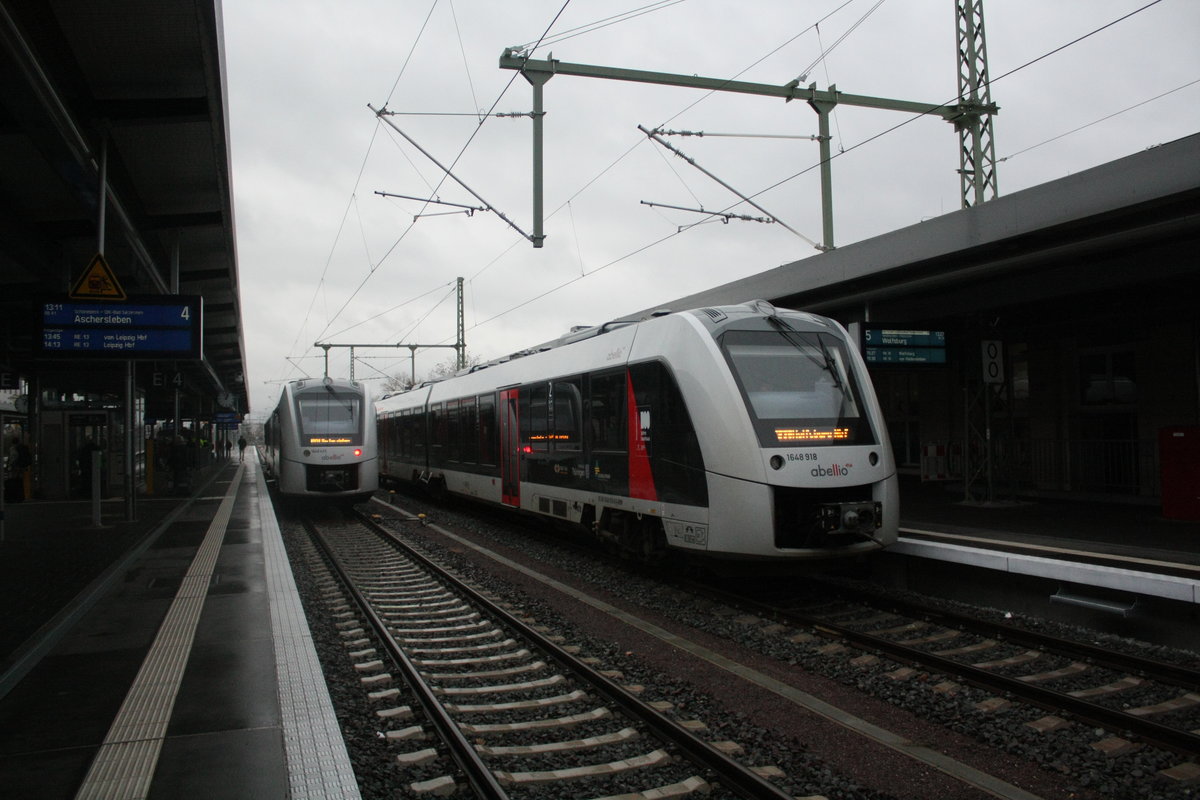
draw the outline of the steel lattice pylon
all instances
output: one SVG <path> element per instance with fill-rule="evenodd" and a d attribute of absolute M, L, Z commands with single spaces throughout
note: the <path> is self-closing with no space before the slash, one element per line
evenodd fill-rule
<path fill-rule="evenodd" d="M 960 138 L 960 181 L 962 206 L 966 208 L 993 199 L 998 195 L 992 113 L 995 108 L 991 102 L 987 62 L 982 0 L 956 0 L 959 105 L 966 112 L 954 122 Z"/>

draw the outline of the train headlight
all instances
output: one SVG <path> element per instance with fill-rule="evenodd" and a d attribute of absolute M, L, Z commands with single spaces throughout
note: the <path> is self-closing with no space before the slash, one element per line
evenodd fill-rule
<path fill-rule="evenodd" d="M 779 455 L 773 455 L 768 462 L 773 470 L 779 470 L 783 468 L 785 464 L 783 457 Z"/>
<path fill-rule="evenodd" d="M 879 460 L 879 455 L 875 452 L 871 452 L 869 455 L 869 461 L 872 466 L 878 465 Z"/>
<path fill-rule="evenodd" d="M 361 457 L 363 452 L 361 448 L 356 448 L 353 452 L 354 457 Z"/>

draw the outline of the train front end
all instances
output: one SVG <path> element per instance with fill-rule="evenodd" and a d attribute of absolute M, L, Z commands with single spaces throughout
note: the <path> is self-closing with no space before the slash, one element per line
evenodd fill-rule
<path fill-rule="evenodd" d="M 863 361 L 842 326 L 829 318 L 775 308 L 760 300 L 745 306 L 720 308 L 723 319 L 702 318 L 720 353 L 721 375 L 703 387 L 711 408 L 698 421 L 710 491 L 709 552 L 738 558 L 798 560 L 840 558 L 876 550 L 896 542 L 899 519 L 897 475 L 884 421 Z"/>
<path fill-rule="evenodd" d="M 294 392 L 291 412 L 294 425 L 292 446 L 285 448 L 280 476 L 280 492 L 292 496 L 303 495 L 342 499 L 355 499 L 369 496 L 378 486 L 378 465 L 373 407 L 362 386 L 342 381 L 321 381 L 297 388 Z"/>

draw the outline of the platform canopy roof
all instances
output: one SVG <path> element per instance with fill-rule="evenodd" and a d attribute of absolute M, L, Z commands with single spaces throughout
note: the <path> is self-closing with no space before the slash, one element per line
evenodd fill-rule
<path fill-rule="evenodd" d="M 5 321 L 0 332 L 0 366 L 27 374 L 33 369 L 33 304 L 44 295 L 65 295 L 100 250 L 98 199 L 102 164 L 106 164 L 108 190 L 102 251 L 127 294 L 158 295 L 173 293 L 172 274 L 178 270 L 178 293 L 204 297 L 203 360 L 178 364 L 191 390 L 224 399 L 239 410 L 248 411 L 232 194 L 220 0 L 106 0 L 89 4 L 75 0 L 0 0 L 0 303 Z"/>
<path fill-rule="evenodd" d="M 894 322 L 981 312 L 999 306 L 1030 306 L 1034 301 L 1078 304 L 1083 297 L 1102 291 L 1118 296 L 1136 291 L 1174 313 L 1195 313 L 1199 269 L 1196 254 L 1200 241 L 1200 134 L 1194 134 L 1099 166 L 942 216 L 684 297 L 666 305 L 673 310 L 739 303 L 762 297 L 781 306 L 820 312 L 852 321 L 884 314 Z"/>

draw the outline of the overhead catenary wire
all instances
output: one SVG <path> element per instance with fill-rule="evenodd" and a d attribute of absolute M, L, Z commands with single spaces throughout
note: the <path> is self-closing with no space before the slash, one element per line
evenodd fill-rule
<path fill-rule="evenodd" d="M 471 330 L 483 326 L 572 285 L 582 279 L 596 274 L 614 265 L 665 242 L 681 234 L 683 230 L 678 230 L 668 235 L 661 237 L 605 264 L 582 276 L 577 276 L 503 311 L 476 323 Z M 1145 11 L 1163 1 L 1152 1 L 1093 30 L 1075 38 L 988 81 L 988 86 L 1009 77 Z M 906 126 L 926 115 L 914 115 L 832 155 L 831 160 L 848 154 Z M 614 167 L 645 140 L 640 140 L 606 166 L 581 189 L 572 195 L 572 200 Z M 750 195 L 751 199 L 758 197 L 821 166 L 820 161 Z M 697 100 L 658 126 L 662 127 L 702 101 Z M 824 18 L 849 4 L 853 0 L 848 0 Z M 729 211 L 739 203 L 734 203 L 721 211 Z M 944 105 L 955 102 L 956 97 L 948 100 Z M 713 90 L 705 93 L 705 97 L 714 94 Z M 549 217 L 561 210 L 560 205 Z M 798 37 L 793 37 L 778 50 Z M 764 56 L 756 64 L 769 56 Z"/>
<path fill-rule="evenodd" d="M 472 326 L 472 330 L 488 323 L 504 315 L 527 305 L 531 302 L 535 302 L 554 292 L 583 278 L 594 274 L 613 265 L 649 248 L 662 243 L 668 239 L 672 238 L 672 236 L 665 236 L 649 244 L 610 262 L 601 267 L 586 273 L 546 292 L 539 294 L 536 298 L 532 298 L 511 309 L 492 316 Z M 1002 75 L 992 79 L 989 83 L 993 83 L 1006 77 L 1021 69 L 1031 66 L 1039 61 L 1096 33 L 1105 28 L 1115 24 L 1130 16 L 1157 4 L 1160 0 L 1156 0 L 1146 5 L 1134 12 L 1088 34 L 1070 42 L 1055 50 L 1045 54 L 1021 66 Z M 843 150 L 843 153 L 848 152 L 863 146 L 902 127 L 915 119 L 913 118 L 891 127 L 854 145 L 848 150 Z M 757 197 L 775 187 L 809 171 L 818 165 L 814 165 L 806 170 L 799 172 L 750 196 Z M 612 168 L 620 159 L 609 165 L 577 192 L 570 196 L 573 198 L 577 197 L 597 180 L 608 170 Z M 477 276 L 485 270 L 492 266 L 501 257 L 515 246 L 518 243 L 514 242 L 495 260 L 484 266 L 476 275 Z M 550 216 L 552 216 L 568 204 L 565 201 L 564 204 L 555 210 Z M 634 147 L 640 146 L 641 142 L 640 140 Z M 630 152 L 635 148 L 631 147 L 626 153 Z"/>
<path fill-rule="evenodd" d="M 404 301 L 335 333 L 330 334 L 328 338 L 333 338 L 344 334 L 362 325 L 403 308 L 424 298 L 448 285 L 453 284 L 442 283 L 432 288 L 421 294 Z"/>
<path fill-rule="evenodd" d="M 407 134 L 386 117 L 388 113 L 385 109 L 376 109 L 372 104 L 367 105 L 375 114 L 404 138 L 415 148 L 442 170 L 445 176 L 453 180 L 485 206 L 483 210 L 493 212 L 508 225 L 527 239 L 532 239 L 531 235 L 526 233 L 505 214 L 493 206 L 477 192 L 454 174 L 451 167 L 445 166 Z M 440 201 L 426 201 L 427 203 Z"/>
<path fill-rule="evenodd" d="M 538 296 L 482 321 L 476 322 L 471 328 L 472 330 L 497 319 L 549 294 L 559 290 L 577 281 L 597 273 L 647 249 L 679 235 L 682 231 L 678 230 L 643 247 L 633 251 L 589 272 L 585 273 Z M 594 175 L 551 212 L 547 215 L 547 219 L 551 219 L 568 206 L 570 202 L 586 191 L 643 144 L 647 140 L 640 138 Z M 818 21 L 791 37 L 732 76 L 729 80 L 735 80 L 743 74 L 777 53 L 813 29 L 815 25 L 827 20 L 854 2 L 854 0 L 846 0 L 822 17 Z M 471 283 L 496 264 L 505 256 L 520 244 L 520 240 L 515 240 L 469 278 L 467 283 Z M 528 58 L 543 44 L 548 46 L 568 38 L 549 38 L 544 34 L 538 42 L 525 44 L 513 49 L 523 52 L 524 58 Z M 666 119 L 659 127 L 664 126 L 715 93 L 708 90 L 703 96 L 687 105 L 675 114 Z M 654 4 L 646 7 L 653 10 L 675 4 L 675 2 Z M 508 85 L 512 83 L 511 78 Z"/>
<path fill-rule="evenodd" d="M 380 127 L 377 122 L 365 152 L 345 211 L 325 262 L 321 277 L 314 289 L 314 293 L 289 352 L 295 352 L 310 318 L 314 306 L 323 286 L 349 212 L 353 204 Z M 388 95 L 389 100 L 397 87 L 426 29 L 439 0 L 433 0 L 405 61 Z M 330 320 L 322 331 L 323 335 L 333 320 Z"/>
<path fill-rule="evenodd" d="M 1088 39 L 1162 2 L 1164 0 L 1153 0 L 1147 4 L 1101 26 L 1075 38 L 996 77 L 988 80 L 984 85 L 989 86 Z M 848 154 L 933 113 L 938 106 L 934 106 L 923 114 L 916 114 L 869 137 L 831 156 L 830 161 Z M 819 162 L 782 179 L 751 196 L 756 197 L 787 183 L 820 167 Z M 951 104 L 957 100 L 957 96 L 944 102 L 942 106 Z"/>
<path fill-rule="evenodd" d="M 414 221 L 406 228 L 382 257 L 379 262 L 375 264 L 338 310 L 327 322 L 325 326 L 317 337 L 318 340 L 324 336 L 326 332 L 332 324 L 350 304 L 364 288 L 376 271 L 387 259 L 396 248 L 404 239 L 415 223 Z M 480 120 L 471 135 L 461 148 L 448 169 L 452 170 L 468 149 L 475 140 L 477 136 L 488 116 L 501 101 L 515 80 L 518 73 L 514 73 L 507 82 L 486 114 Z M 565 0 L 565 1 L 546 28 L 543 37 L 547 34 L 570 3 L 572 0 Z M 436 195 L 447 178 L 451 174 L 443 167 L 444 173 L 441 179 L 434 188 L 432 193 Z M 386 121 L 381 114 L 368 104 L 372 111 L 376 113 L 376 119 Z M 409 138 L 397 127 L 393 125 L 391 127 L 407 139 Z M 428 22 L 428 17 L 427 15 L 426 22 L 422 27 L 422 34 Z M 393 86 L 392 92 L 394 92 L 395 88 L 399 81 L 399 76 L 396 83 Z M 403 68 L 407 68 L 408 61 L 407 59 Z M 409 140 L 414 146 L 416 143 Z M 410 50 L 409 60 L 412 54 Z M 383 107 L 386 108 L 386 102 Z M 482 202 L 487 203 L 480 198 Z M 299 336 L 296 337 L 298 342 Z M 330 257 L 332 259 L 332 251 Z"/>
<path fill-rule="evenodd" d="M 1089 128 L 1187 88 L 1200 82 L 1200 77 L 1177 87 L 1099 118 L 1080 126 L 1014 152 L 996 160 L 999 162 L 1004 162 L 1023 154 Z"/>
<path fill-rule="evenodd" d="M 821 249 L 821 245 L 793 228 L 773 214 L 733 187 L 702 167 L 691 158 L 687 156 L 664 140 L 656 132 L 639 125 L 637 127 L 649 138 L 672 152 L 725 188 L 740 198 L 745 202 L 774 220 L 778 224 L 817 249 Z"/>
<path fill-rule="evenodd" d="M 660 0 L 647 5 L 614 15 L 574 28 L 566 30 L 549 37 L 545 37 L 537 42 L 531 42 L 516 46 L 514 49 L 523 52 L 528 49 L 531 54 L 537 47 L 548 46 L 553 46 L 561 42 L 648 14 L 685 2 L 687 0 Z"/>

